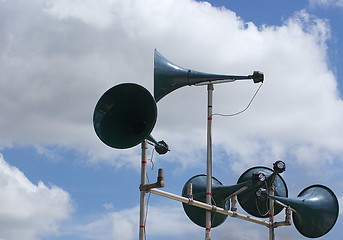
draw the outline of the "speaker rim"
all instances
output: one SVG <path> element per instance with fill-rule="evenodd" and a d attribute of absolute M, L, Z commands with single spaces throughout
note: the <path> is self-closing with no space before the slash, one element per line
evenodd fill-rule
<path fill-rule="evenodd" d="M 198 220 L 193 220 L 193 216 L 190 216 L 189 211 L 191 211 L 192 208 L 196 208 L 198 212 L 199 211 L 203 211 L 206 212 L 206 210 L 184 203 L 182 203 L 183 208 L 185 213 L 189 219 L 190 220 L 195 224 L 198 226 L 205 228 L 206 228 L 206 225 L 204 223 L 203 225 L 199 224 L 196 221 Z M 214 228 L 224 223 L 228 216 L 227 215 L 219 214 L 221 213 L 212 212 L 212 218 L 211 216 L 212 223 L 211 227 Z M 196 178 L 199 177 L 205 177 L 208 175 L 204 174 L 199 174 L 197 175 L 196 175 L 187 180 L 182 190 L 182 195 L 183 197 L 187 197 L 186 195 L 187 187 L 187 183 L 191 182 L 191 180 Z M 212 181 L 215 180 L 218 185 L 223 186 L 224 186 L 218 179 L 212 176 Z M 228 199 L 225 203 L 225 204 L 228 210 L 230 207 L 230 202 Z M 215 217 L 218 213 L 219 219 L 219 221 L 218 222 L 214 222 Z M 205 187 L 205 194 L 206 192 L 206 185 Z M 195 198 L 194 198 L 195 200 L 197 199 Z M 189 209 L 186 208 L 190 207 L 189 208 Z"/>
<path fill-rule="evenodd" d="M 262 166 L 254 166 L 256 167 L 252 167 L 243 172 L 237 181 L 237 184 L 244 182 L 245 181 L 241 180 L 243 177 L 245 175 L 250 171 L 254 169 L 264 169 L 270 171 L 270 175 L 271 174 L 275 171 L 274 170 L 268 167 Z M 268 218 L 269 216 L 270 215 L 263 216 L 262 214 L 258 215 L 253 213 L 249 211 L 247 211 L 245 204 L 242 204 L 241 194 L 246 194 L 247 191 L 242 192 L 244 193 L 238 194 L 237 199 L 240 205 L 243 209 L 246 212 L 256 217 L 263 218 Z M 287 185 L 285 181 L 280 174 L 277 174 L 277 178 L 278 176 L 283 184 L 286 195 L 285 197 L 288 197 L 288 190 Z M 274 209 L 275 213 L 274 214 L 275 216 L 280 213 L 283 209 L 284 208 L 280 206 L 278 210 Z M 257 199 L 257 196 L 256 197 Z"/>
<path fill-rule="evenodd" d="M 295 220 L 298 218 L 294 212 L 292 214 L 293 221 L 295 226 L 299 233 L 300 233 L 304 236 L 310 238 L 318 238 L 323 236 L 329 232 L 333 228 L 336 223 L 338 219 L 339 213 L 339 203 L 337 197 L 332 190 L 328 187 L 324 185 L 320 184 L 314 184 L 307 187 L 300 192 L 297 197 L 302 197 L 304 193 L 305 192 L 309 189 L 317 187 L 324 189 L 331 195 L 335 206 L 336 207 L 335 212 L 336 218 L 331 227 L 326 231 L 320 235 L 316 235 L 305 233 L 303 229 L 298 226 L 299 223 L 297 221 L 299 220 Z"/>
<path fill-rule="evenodd" d="M 113 148 L 120 149 L 125 149 L 133 147 L 137 145 L 143 141 L 143 140 L 148 138 L 148 137 L 152 131 L 156 123 L 157 119 L 157 106 L 154 98 L 148 90 L 144 87 L 136 83 L 126 82 L 125 83 L 121 83 L 114 86 L 110 88 L 105 92 L 102 94 L 97 103 L 94 109 L 93 116 L 93 126 L 96 134 L 101 141 L 108 146 Z M 147 97 L 146 99 L 149 103 L 149 109 L 152 113 L 153 114 L 151 123 L 144 132 L 147 132 L 144 134 L 142 134 L 142 136 L 129 144 L 130 143 L 124 144 L 114 144 L 109 141 L 102 136 L 100 128 L 97 124 L 101 124 L 96 119 L 97 109 L 100 109 L 100 104 L 104 98 L 108 96 L 111 92 L 115 90 L 120 91 L 117 89 L 124 88 L 122 89 L 129 88 L 130 87 L 139 89 L 139 91 Z"/>

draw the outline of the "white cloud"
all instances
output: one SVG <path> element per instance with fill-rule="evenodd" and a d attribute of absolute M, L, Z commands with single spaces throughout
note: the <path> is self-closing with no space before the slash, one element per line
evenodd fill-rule
<path fill-rule="evenodd" d="M 301 164 L 308 164 L 312 159 L 309 152 L 321 151 L 321 158 L 316 160 L 322 164 L 330 163 L 343 153 L 340 120 L 343 116 L 342 101 L 339 96 L 336 77 L 327 65 L 326 41 L 330 36 L 330 28 L 327 22 L 312 16 L 303 11 L 291 17 L 281 26 L 265 26 L 259 29 L 252 23 L 245 23 L 230 10 L 214 8 L 209 4 L 186 0 L 173 1 L 169 0 L 120 1 L 114 0 L 101 1 L 95 5 L 92 1 L 38 1 L 33 4 L 17 0 L 2 2 L 0 37 L 3 43 L 0 48 L 0 70 L 2 74 L 3 86 L 0 91 L 0 109 L 4 117 L 0 121 L 2 132 L 0 142 L 4 148 L 13 144 L 34 145 L 43 153 L 52 154 L 44 150 L 48 146 L 56 146 L 75 150 L 88 155 L 93 161 L 106 160 L 117 166 L 125 165 L 132 156 L 139 158 L 139 146 L 135 150 L 113 151 L 98 140 L 92 126 L 92 114 L 97 100 L 110 87 L 121 82 L 137 82 L 152 91 L 153 81 L 153 49 L 158 48 L 167 58 L 181 66 L 205 72 L 241 75 L 251 74 L 255 69 L 265 72 L 265 83 L 249 110 L 243 114 L 232 118 L 214 118 L 213 138 L 215 144 L 235 158 L 231 159 L 234 169 L 239 171 L 256 162 L 261 164 L 287 156 Z M 167 161 L 178 161 L 186 166 L 197 159 L 206 146 L 206 87 L 184 87 L 167 96 L 158 103 L 158 121 L 153 134 L 158 139 L 162 138 L 168 142 L 173 151 L 168 154 Z M 214 111 L 218 113 L 231 113 L 243 109 L 257 87 L 249 81 L 214 86 Z M 184 12 L 193 12 L 189 16 Z M 130 160 L 130 165 L 137 163 Z"/>
<path fill-rule="evenodd" d="M 204 228 L 198 226 L 191 222 L 183 211 L 180 203 L 176 201 L 172 202 L 170 200 L 164 199 L 163 205 L 159 203 L 151 204 L 148 209 L 146 228 L 146 233 L 147 239 L 177 239 L 184 240 L 204 237 L 205 233 Z M 91 220 L 82 224 L 69 226 L 70 231 L 68 232 L 69 236 L 77 236 L 83 239 L 95 239 L 99 240 L 114 239 L 132 240 L 138 238 L 139 212 L 139 206 L 136 207 L 110 212 L 106 214 L 94 216 Z M 262 235 L 268 237 L 268 228 L 263 226 L 235 218 L 228 217 L 223 224 L 212 229 L 211 236 L 216 239 L 227 239 L 227 236 L 237 239 L 248 240 L 260 240 Z M 291 239 L 304 239 L 297 231 L 294 226 L 276 228 L 276 232 L 278 239 L 282 240 Z M 284 217 L 283 212 L 279 214 L 283 216 L 277 216 L 276 221 L 283 221 Z M 242 214 L 242 209 L 237 211 Z"/>
<path fill-rule="evenodd" d="M 341 0 L 311 0 L 309 1 L 311 6 L 315 6 L 328 7 L 343 7 L 343 1 Z"/>
<path fill-rule="evenodd" d="M 98 216 L 94 216 L 94 218 L 88 222 L 79 225 L 75 225 L 71 227 L 69 234 L 84 238 L 85 239 L 97 239 L 101 240 L 110 239 L 115 239 L 132 240 L 138 238 L 139 220 L 139 207 L 137 207 L 110 212 L 106 214 Z M 188 220 L 186 215 L 182 211 L 181 203 L 177 203 L 176 205 L 164 205 L 159 207 L 153 206 L 149 206 L 148 211 L 146 227 L 146 235 L 148 239 L 161 239 L 167 237 L 174 237 L 178 239 L 188 239 L 203 230 Z"/>
<path fill-rule="evenodd" d="M 55 235 L 59 233 L 59 226 L 60 222 L 68 217 L 71 212 L 71 200 L 69 194 L 63 190 L 55 186 L 46 186 L 42 181 L 36 185 L 31 182 L 20 170 L 10 165 L 4 160 L 2 155 L 0 155 L 0 186 L 1 190 L 0 201 L 0 238 L 8 240 L 24 239 L 31 240 L 38 239 L 43 236 Z"/>
<path fill-rule="evenodd" d="M 60 1 L 49 1 L 47 11 L 50 14 L 55 16 L 59 19 L 73 18 L 80 19 L 86 23 L 98 28 L 108 28 L 113 21 L 116 14 L 112 12 L 107 9 L 115 9 L 115 5 L 113 1 L 109 1 L 105 0 L 95 2 L 87 0 L 88 1 L 67 1 L 64 0 Z"/>

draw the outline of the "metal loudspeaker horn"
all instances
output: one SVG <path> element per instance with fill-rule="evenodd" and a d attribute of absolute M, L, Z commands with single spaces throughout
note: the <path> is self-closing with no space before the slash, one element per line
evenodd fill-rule
<path fill-rule="evenodd" d="M 275 196 L 269 196 L 269 198 L 276 200 L 277 203 L 283 203 L 283 206 L 287 206 L 291 207 L 292 212 L 292 216 L 295 226 L 300 233 L 306 237 L 313 238 L 317 238 L 322 236 L 329 232 L 335 224 L 338 217 L 339 211 L 339 207 L 337 198 L 333 192 L 333 191 L 326 187 L 321 185 L 313 185 L 304 189 L 297 197 L 293 199 Z"/>
<path fill-rule="evenodd" d="M 239 184 L 230 186 L 224 186 L 220 181 L 213 177 L 212 178 L 212 204 L 216 206 L 224 209 L 229 211 L 230 205 L 230 198 L 236 195 L 240 192 L 246 191 L 248 189 L 253 186 L 261 187 L 262 183 L 265 179 L 265 175 L 263 174 L 259 173 L 254 175 L 248 180 Z M 182 191 L 182 196 L 192 198 L 197 201 L 206 202 L 206 174 L 201 174 L 193 177 L 186 182 Z M 186 214 L 194 223 L 200 226 L 205 228 L 206 226 L 205 219 L 206 221 L 206 210 L 187 204 L 183 203 L 183 207 Z M 212 212 L 212 220 L 211 227 L 215 227 L 220 225 L 226 220 L 227 216 L 219 213 Z"/>
<path fill-rule="evenodd" d="M 95 131 L 100 140 L 110 147 L 121 149 L 130 148 L 140 143 L 145 139 L 147 139 L 154 143 L 157 151 L 162 154 L 159 150 L 165 153 L 167 150 L 167 145 L 162 141 L 157 143 L 155 139 L 150 134 L 152 131 L 156 122 L 157 116 L 157 108 L 155 100 L 148 90 L 138 84 L 130 83 L 122 83 L 111 88 L 103 94 L 96 105 L 93 117 L 93 123 Z"/>
<path fill-rule="evenodd" d="M 249 169 L 242 174 L 238 180 L 238 184 L 246 181 L 250 179 L 252 175 L 258 173 L 262 173 L 266 176 L 265 185 L 265 189 L 269 189 L 272 183 L 274 186 L 274 195 L 284 197 L 288 197 L 288 190 L 284 179 L 277 173 L 281 173 L 281 171 L 276 170 L 275 167 L 272 169 L 265 167 L 258 166 Z M 258 217 L 264 218 L 269 217 L 270 210 L 269 207 L 269 200 L 266 198 L 262 198 L 258 197 L 256 193 L 259 189 L 258 186 L 241 193 L 237 196 L 240 206 L 248 213 L 253 216 Z M 274 215 L 278 214 L 282 211 L 283 207 L 281 206 L 275 206 L 274 211 Z"/>
<path fill-rule="evenodd" d="M 254 83 L 263 82 L 264 78 L 263 72 L 254 71 L 252 75 L 244 76 L 222 75 L 205 73 L 183 68 L 176 65 L 172 63 L 164 57 L 155 49 L 154 58 L 154 96 L 157 102 L 169 93 L 181 87 L 188 85 L 194 85 L 206 82 L 210 82 L 220 80 L 226 80 L 233 81 L 243 79 L 253 79 Z"/>

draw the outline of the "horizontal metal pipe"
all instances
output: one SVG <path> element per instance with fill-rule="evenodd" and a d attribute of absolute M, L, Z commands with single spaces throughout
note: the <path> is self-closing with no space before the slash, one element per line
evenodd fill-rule
<path fill-rule="evenodd" d="M 290 226 L 291 224 L 291 223 L 287 221 L 284 221 L 280 222 L 275 222 L 274 224 L 274 228 L 275 228 L 282 226 Z"/>
<path fill-rule="evenodd" d="M 293 212 L 298 212 L 296 210 L 289 206 L 277 200 L 273 200 L 276 201 L 274 202 L 282 206 L 283 207 L 288 208 Z"/>
<path fill-rule="evenodd" d="M 248 80 L 252 79 L 248 77 L 243 77 L 241 78 L 238 77 L 230 79 L 214 80 L 204 82 L 200 82 L 193 85 L 198 86 L 202 86 L 210 84 L 218 84 L 231 82 L 235 82 L 237 80 Z"/>
<path fill-rule="evenodd" d="M 262 225 L 268 227 L 272 227 L 272 224 L 268 221 L 261 220 L 253 217 L 248 216 L 231 211 L 208 204 L 195 200 L 170 193 L 157 189 L 150 189 L 149 192 L 158 195 L 165 197 L 182 202 L 186 204 L 187 204 L 198 207 L 215 212 L 230 216 L 236 218 Z"/>

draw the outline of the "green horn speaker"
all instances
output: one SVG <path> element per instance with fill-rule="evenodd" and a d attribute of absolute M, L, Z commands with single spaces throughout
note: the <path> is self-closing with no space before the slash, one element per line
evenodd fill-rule
<path fill-rule="evenodd" d="M 263 199 L 260 198 L 255 194 L 259 187 L 257 186 L 253 186 L 240 194 L 237 197 L 239 203 L 242 208 L 248 213 L 256 217 L 264 218 L 269 217 L 269 201 L 267 198 Z M 259 173 L 263 173 L 266 177 L 265 186 L 266 190 L 273 182 L 275 186 L 275 195 L 277 196 L 288 197 L 288 190 L 285 182 L 282 177 L 271 169 L 266 167 L 257 166 L 249 169 L 243 173 L 240 177 L 237 182 L 238 184 L 246 181 L 250 179 L 253 174 Z M 278 205 L 274 208 L 274 214 L 276 215 L 282 211 L 283 207 Z"/>
<path fill-rule="evenodd" d="M 285 204 L 289 206 L 295 210 L 292 214 L 293 221 L 295 226 L 300 233 L 304 236 L 310 238 L 317 238 L 322 236 L 329 232 L 335 224 L 338 217 L 339 211 L 339 207 L 337 198 L 332 190 L 331 190 L 325 186 L 319 185 L 313 185 L 304 189 L 296 198 L 292 199 L 283 197 L 273 196 L 268 197 Z"/>
<path fill-rule="evenodd" d="M 261 181 L 264 181 L 265 175 L 261 176 L 259 173 L 258 179 L 252 177 L 245 182 L 236 185 L 228 186 L 224 186 L 220 181 L 213 177 L 212 178 L 212 205 L 228 210 L 230 208 L 230 204 L 229 197 L 240 189 L 254 185 L 260 185 Z M 182 196 L 189 197 L 187 191 L 188 186 L 191 182 L 192 186 L 192 196 L 194 200 L 200 201 L 206 203 L 206 177 L 205 173 L 200 175 L 197 175 L 188 180 L 185 184 L 182 191 Z M 187 204 L 183 203 L 183 207 L 186 214 L 190 219 L 193 222 L 199 226 L 206 228 L 206 210 Z M 211 226 L 212 228 L 216 227 L 220 225 L 226 220 L 227 216 L 222 214 L 213 212 L 211 218 L 212 221 Z"/>
<path fill-rule="evenodd" d="M 220 80 L 231 79 L 232 81 L 242 79 L 253 79 L 254 83 L 263 82 L 264 78 L 263 72 L 255 71 L 253 73 L 253 75 L 244 76 L 222 75 L 215 74 L 205 73 L 183 68 L 176 65 L 171 62 L 164 57 L 155 49 L 154 58 L 154 96 L 157 102 L 169 93 L 181 87 L 188 85 L 193 85 L 204 82 L 211 81 Z"/>
<path fill-rule="evenodd" d="M 121 149 L 130 148 L 140 143 L 145 139 L 153 139 L 150 135 L 156 122 L 157 116 L 157 108 L 155 100 L 148 90 L 138 84 L 130 83 L 122 83 L 111 88 L 103 94 L 96 105 L 93 117 L 93 123 L 95 131 L 100 140 L 110 147 Z"/>

